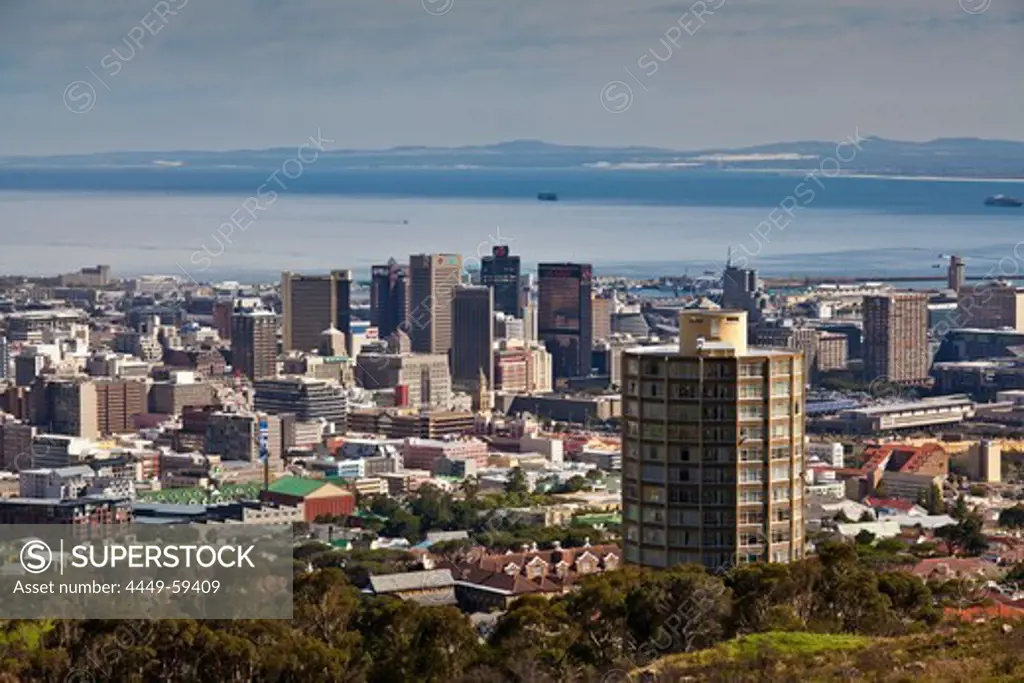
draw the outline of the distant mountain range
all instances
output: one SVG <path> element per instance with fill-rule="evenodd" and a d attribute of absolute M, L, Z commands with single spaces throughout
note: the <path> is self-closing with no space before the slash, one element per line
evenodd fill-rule
<path fill-rule="evenodd" d="M 831 175 L 838 168 L 843 174 L 860 174 L 984 178 L 1024 178 L 1024 142 L 962 138 L 939 139 L 927 142 L 906 142 L 866 136 L 858 142 L 859 149 L 848 143 L 837 151 L 837 142 L 809 141 L 777 143 L 734 149 L 721 148 L 684 151 L 647 147 L 598 147 L 561 145 L 532 140 L 518 140 L 491 145 L 444 148 L 413 146 L 397 147 L 385 150 L 330 150 L 321 154 L 316 163 L 316 171 L 371 169 L 554 169 L 685 170 L 799 172 L 821 167 Z M 294 146 L 262 150 L 121 152 L 39 157 L 0 157 L 0 169 L 33 168 L 71 169 L 78 168 L 162 168 L 171 171 L 181 169 L 263 169 L 275 167 L 296 153 Z"/>

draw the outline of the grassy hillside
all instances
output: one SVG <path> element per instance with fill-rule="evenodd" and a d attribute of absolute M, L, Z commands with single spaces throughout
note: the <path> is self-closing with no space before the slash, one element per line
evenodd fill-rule
<path fill-rule="evenodd" d="M 633 673 L 633 680 L 642 680 L 641 673 L 646 670 L 657 674 L 656 682 L 763 683 L 781 681 L 798 681 L 804 683 L 1018 683 L 1024 680 L 1024 626 L 1018 626 L 1006 633 L 998 623 L 947 628 L 923 635 L 894 638 L 871 638 L 863 636 L 775 632 L 756 634 L 726 642 L 708 650 L 691 654 L 669 656 Z"/>

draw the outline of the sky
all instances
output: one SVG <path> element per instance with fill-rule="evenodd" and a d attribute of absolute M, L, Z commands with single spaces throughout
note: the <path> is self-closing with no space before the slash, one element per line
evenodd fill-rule
<path fill-rule="evenodd" d="M 855 132 L 911 141 L 953 136 L 1024 140 L 1024 0 L 716 0 L 673 2 L 658 0 L 79 0 L 0 0 L 0 156 L 128 150 L 234 149 L 290 146 L 321 130 L 339 148 L 384 148 L 400 145 L 452 146 L 524 139 L 605 146 L 648 145 L 679 149 L 739 146 L 802 139 L 841 140 Z"/>

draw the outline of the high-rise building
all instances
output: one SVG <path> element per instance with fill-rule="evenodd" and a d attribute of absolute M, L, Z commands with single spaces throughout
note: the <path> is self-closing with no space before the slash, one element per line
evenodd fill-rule
<path fill-rule="evenodd" d="M 276 376 L 277 362 L 277 316 L 272 312 L 260 310 L 239 310 L 232 315 L 232 349 L 233 367 L 251 380 L 263 379 Z"/>
<path fill-rule="evenodd" d="M 593 300 L 592 338 L 594 341 L 610 339 L 612 332 L 612 316 L 615 311 L 615 298 L 613 292 L 601 295 L 594 295 Z"/>
<path fill-rule="evenodd" d="M 6 337 L 1 335 L 0 336 L 0 381 L 8 378 L 10 362 L 9 345 Z"/>
<path fill-rule="evenodd" d="M 957 312 L 955 319 L 958 327 L 985 329 L 1001 329 L 1008 328 L 1018 331 L 1024 331 L 1024 290 L 1009 282 L 995 281 L 971 288 L 963 293 L 958 301 Z"/>
<path fill-rule="evenodd" d="M 731 264 L 731 254 L 723 273 L 723 291 L 721 303 L 723 309 L 740 310 L 747 312 L 751 322 L 758 322 L 761 318 L 763 299 L 761 292 L 761 284 L 758 278 L 757 271 L 738 267 Z"/>
<path fill-rule="evenodd" d="M 306 422 L 324 420 L 331 424 L 334 432 L 345 432 L 348 407 L 347 395 L 343 387 L 337 384 L 306 378 L 287 377 L 274 379 L 261 380 L 254 383 L 254 410 L 274 415 L 291 413 L 300 421 Z"/>
<path fill-rule="evenodd" d="M 494 350 L 494 290 L 487 286 L 458 286 L 455 291 L 453 303 L 453 336 L 451 368 L 454 386 L 463 391 L 476 390 L 483 374 L 489 388 L 493 388 Z"/>
<path fill-rule="evenodd" d="M 452 345 L 452 306 L 455 288 L 462 280 L 462 256 L 457 254 L 419 254 L 410 257 L 410 293 L 408 326 L 413 352 L 447 354 Z"/>
<path fill-rule="evenodd" d="M 949 257 L 949 264 L 947 270 L 947 287 L 958 294 L 963 287 L 965 280 L 965 266 L 962 257 L 955 255 Z"/>
<path fill-rule="evenodd" d="M 804 557 L 804 395 L 803 360 L 798 352 L 748 347 L 746 311 L 683 311 L 680 320 L 680 344 L 627 349 L 623 358 L 623 556 L 630 562 L 656 568 L 699 562 L 710 568 L 760 561 L 789 562 Z"/>
<path fill-rule="evenodd" d="M 148 404 L 146 382 L 134 379 L 94 379 L 96 395 L 97 421 L 99 433 L 105 435 L 132 433 L 136 431 L 135 416 L 147 413 Z"/>
<path fill-rule="evenodd" d="M 351 296 L 352 274 L 351 270 L 335 270 L 326 275 L 309 276 L 283 272 L 281 294 L 283 310 L 282 333 L 284 351 L 300 350 L 307 353 L 316 350 L 320 343 L 320 337 L 324 330 L 334 327 L 346 335 L 346 345 L 351 343 Z M 347 346 L 347 350 L 350 355 L 353 350 Z"/>
<path fill-rule="evenodd" d="M 862 308 L 864 335 L 863 355 L 864 361 L 864 376 L 869 380 L 882 380 L 895 383 L 919 383 L 929 377 L 930 359 L 927 334 L 927 293 L 900 292 L 888 294 L 864 297 Z"/>
<path fill-rule="evenodd" d="M 408 280 L 405 266 L 398 264 L 392 257 L 386 265 L 373 266 L 371 270 L 370 323 L 378 329 L 379 338 L 385 339 L 394 334 L 402 323 L 406 321 L 409 313 L 408 302 Z"/>
<path fill-rule="evenodd" d="M 538 337 L 545 345 L 552 357 L 554 375 L 555 379 L 589 376 L 591 367 L 592 341 L 592 267 L 588 264 L 566 263 L 538 265 L 538 306 L 537 325 Z"/>
<path fill-rule="evenodd" d="M 398 405 L 416 408 L 434 408 L 447 409 L 451 403 L 452 385 L 447 354 L 390 354 L 364 353 L 357 358 L 356 377 L 358 384 L 367 390 L 395 389 L 396 396 L 401 395 L 405 400 L 396 399 Z"/>
<path fill-rule="evenodd" d="M 494 291 L 494 309 L 516 318 L 521 317 L 520 296 L 521 283 L 520 270 L 520 257 L 510 255 L 508 245 L 495 245 L 492 250 L 492 255 L 483 257 L 481 265 L 481 283 Z"/>

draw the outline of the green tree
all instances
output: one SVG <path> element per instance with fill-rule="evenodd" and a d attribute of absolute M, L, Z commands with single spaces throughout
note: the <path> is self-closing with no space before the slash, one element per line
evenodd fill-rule
<path fill-rule="evenodd" d="M 876 537 L 875 534 L 863 528 L 855 537 L 855 542 L 859 545 L 870 545 L 874 542 Z"/>
<path fill-rule="evenodd" d="M 511 494 L 528 494 L 530 491 L 529 481 L 525 472 L 519 467 L 515 467 L 510 472 L 504 488 L 506 493 Z"/>
<path fill-rule="evenodd" d="M 1018 503 L 1012 507 L 1002 510 L 999 515 L 998 524 L 1003 527 L 1018 529 L 1024 527 L 1024 505 Z"/>

